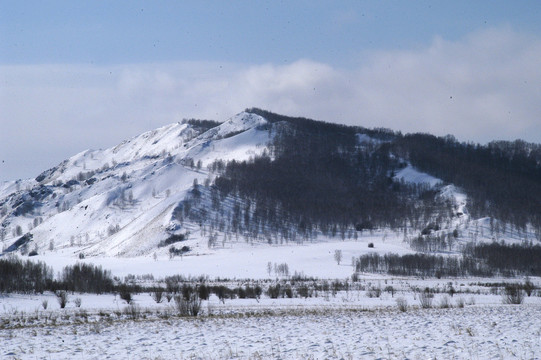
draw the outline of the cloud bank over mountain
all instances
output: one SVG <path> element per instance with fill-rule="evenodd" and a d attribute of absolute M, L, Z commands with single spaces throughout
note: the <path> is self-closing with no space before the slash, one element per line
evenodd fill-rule
<path fill-rule="evenodd" d="M 359 54 L 356 67 L 342 68 L 304 58 L 288 64 L 271 64 L 196 62 L 102 65 L 76 64 L 1 65 L 2 92 L 0 148 L 1 160 L 0 180 L 34 176 L 42 169 L 55 164 L 71 154 L 95 146 L 107 147 L 125 138 L 159 126 L 189 117 L 224 120 L 245 108 L 254 106 L 285 114 L 371 127 L 386 127 L 405 132 L 428 132 L 438 135 L 453 134 L 460 140 L 482 142 L 493 140 L 522 138 L 528 141 L 541 142 L 541 71 L 538 64 L 541 54 L 541 39 L 504 27 L 475 32 L 457 42 L 435 37 L 430 46 L 398 51 L 385 50 Z"/>

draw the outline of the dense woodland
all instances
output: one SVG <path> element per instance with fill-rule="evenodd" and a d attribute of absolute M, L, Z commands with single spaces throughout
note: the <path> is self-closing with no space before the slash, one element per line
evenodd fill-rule
<path fill-rule="evenodd" d="M 467 192 L 469 199 L 468 209 L 475 218 L 491 216 L 524 231 L 530 223 L 539 232 L 541 228 L 541 145 L 526 143 L 522 141 L 509 142 L 497 141 L 484 146 L 468 143 L 460 143 L 452 137 L 437 137 L 425 134 L 412 134 L 414 135 L 398 136 L 393 145 L 393 151 L 419 169 L 463 188 Z"/>
<path fill-rule="evenodd" d="M 374 254 L 363 255 L 356 259 L 356 272 L 379 272 L 405 276 L 450 277 L 484 276 L 488 277 L 497 276 L 513 276 L 524 275 L 541 276 L 541 246 L 508 245 L 493 243 L 467 246 L 460 257 L 425 254 L 412 254 L 404 255 L 388 254 L 384 255 Z"/>
<path fill-rule="evenodd" d="M 194 183 L 193 196 L 179 205 L 176 212 L 179 220 L 188 217 L 211 229 L 255 239 L 265 239 L 270 242 L 311 239 L 315 232 L 346 238 L 357 237 L 356 232 L 384 227 L 399 231 L 411 228 L 421 231 L 431 226 L 437 227 L 457 214 L 451 201 L 436 197 L 437 189 L 394 181 L 392 176 L 409 162 L 417 168 L 458 186 L 465 190 L 470 200 L 468 208 L 474 217 L 491 216 L 500 220 L 497 225 L 506 224 L 522 231 L 530 224 L 541 233 L 541 146 L 520 142 L 495 142 L 485 146 L 460 143 L 450 136 L 440 138 L 424 134 L 404 135 L 383 129 L 368 130 L 364 128 L 333 124 L 301 118 L 292 118 L 257 109 L 248 109 L 270 121 L 268 128 L 274 136 L 270 148 L 271 152 L 247 161 L 216 162 L 208 167 L 216 176 L 215 181 L 204 186 Z M 359 142 L 358 134 L 367 134 L 373 141 Z M 452 241 L 448 233 L 448 242 L 440 242 L 437 250 L 441 250 Z"/>
<path fill-rule="evenodd" d="M 182 122 L 184 124 L 188 124 L 195 128 L 197 130 L 201 132 L 203 132 L 213 128 L 220 125 L 220 123 L 216 121 L 212 120 L 190 119 L 183 119 Z"/>
<path fill-rule="evenodd" d="M 0 293 L 19 292 L 25 293 L 34 292 L 41 292 L 52 289 L 53 279 L 53 273 L 52 269 L 42 262 L 35 262 L 28 260 L 24 261 L 17 258 L 2 257 L 0 260 Z"/>
<path fill-rule="evenodd" d="M 79 263 L 65 267 L 57 279 L 54 278 L 52 268 L 41 262 L 36 262 L 29 260 L 22 260 L 15 256 L 0 257 L 0 293 L 7 293 L 14 292 L 27 293 L 63 290 L 65 291 L 97 293 L 112 292 L 115 288 L 114 283 L 110 271 L 103 270 L 101 267 L 90 264 L 83 264 Z"/>
<path fill-rule="evenodd" d="M 260 283 L 245 283 L 243 287 L 229 288 L 217 282 L 212 286 L 205 284 L 207 279 L 203 277 L 197 279 L 185 278 L 179 275 L 165 278 L 163 286 L 142 287 L 133 283 L 128 277 L 122 282 L 118 279 L 114 279 L 109 271 L 93 265 L 79 263 L 65 267 L 54 279 L 52 269 L 44 263 L 25 260 L 13 256 L 0 258 L 0 293 L 41 293 L 52 290 L 58 294 L 69 292 L 92 293 L 118 293 L 123 300 L 131 302 L 131 293 L 152 292 L 161 299 L 163 292 L 171 294 L 182 294 L 187 301 L 196 292 L 199 299 L 208 299 L 210 294 L 215 294 L 222 301 L 227 298 L 259 298 L 264 291 L 270 298 L 299 296 L 306 297 L 305 281 L 316 283 L 315 279 L 310 279 L 298 274 L 289 274 L 287 264 L 274 264 L 276 277 L 289 278 L 292 284 L 299 282 L 299 287 L 287 287 L 280 288 L 280 284 L 270 284 L 266 288 Z M 403 276 L 441 277 L 500 276 L 508 277 L 519 276 L 541 276 L 541 245 L 507 245 L 495 243 L 491 244 L 468 245 L 459 256 L 446 256 L 420 253 L 404 255 L 388 254 L 382 255 L 375 253 L 363 255 L 354 260 L 356 275 L 361 272 L 380 273 Z M 333 282 L 336 291 L 344 288 L 339 282 Z M 328 285 L 323 281 L 321 291 L 328 291 Z M 269 262 L 269 277 L 271 271 Z"/>

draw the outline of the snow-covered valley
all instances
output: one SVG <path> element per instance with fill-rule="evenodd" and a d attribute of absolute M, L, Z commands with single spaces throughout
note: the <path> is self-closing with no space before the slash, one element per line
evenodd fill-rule
<path fill-rule="evenodd" d="M 360 213 L 356 222 L 327 224 L 286 213 L 282 203 L 260 208 L 257 195 L 244 199 L 238 190 L 218 192 L 216 182 L 228 161 L 240 162 L 262 156 L 270 164 L 278 154 L 273 140 L 289 127 L 280 122 L 273 123 L 255 113 L 243 112 L 220 124 L 191 121 L 169 125 L 137 136 L 107 150 L 85 150 L 32 179 L 0 183 L 0 209 L 2 253 L 0 259 L 22 267 L 27 259 L 51 269 L 46 290 L 1 292 L 6 285 L 0 277 L 0 357 L 11 359 L 117 358 L 138 359 L 365 359 L 475 359 L 498 358 L 536 359 L 541 355 L 541 279 L 534 268 L 496 266 L 473 253 L 483 244 L 508 250 L 534 250 L 541 238 L 540 229 L 531 224 L 515 226 L 488 216 L 474 217 L 470 211 L 471 199 L 462 188 L 416 168 L 406 159 L 387 154 L 392 170 L 379 173 L 384 188 L 412 206 L 402 208 L 405 219 L 400 226 L 386 203 L 394 198 L 373 199 L 369 215 Z M 67 270 L 86 265 L 104 270 L 113 290 L 98 294 L 73 290 L 67 291 Z M 355 134 L 350 148 L 363 166 L 356 175 L 370 177 L 369 170 L 381 166 L 369 159 L 386 144 L 387 132 L 379 140 L 364 133 Z M 201 306 L 195 314 L 186 313 L 183 301 Z M 378 212 L 386 213 L 387 224 L 375 227 Z M 405 276 L 407 264 L 417 263 L 411 276 Z M 441 268 L 422 268 L 430 260 Z M 329 189 L 343 192 L 343 183 Z M 301 192 L 303 187 L 293 182 L 291 186 Z M 339 145 L 337 153 L 342 154 L 346 146 Z M 67 302 L 60 306 L 61 294 Z M 208 294 L 198 292 L 208 287 Z"/>
<path fill-rule="evenodd" d="M 66 307 L 62 309 L 54 293 L 0 295 L 0 327 L 1 357 L 8 359 L 63 359 L 67 357 L 86 359 L 118 358 L 134 359 L 405 359 L 444 358 L 461 359 L 536 359 L 541 353 L 541 278 L 443 278 L 399 277 L 382 274 L 361 273 L 352 278 L 354 270 L 349 259 L 368 253 L 414 253 L 395 235 L 375 232 L 352 240 L 271 246 L 264 244 L 251 245 L 244 242 L 180 257 L 142 256 L 131 258 L 96 257 L 81 259 L 59 252 L 53 256 L 39 255 L 35 259 L 49 263 L 56 273 L 77 262 L 100 265 L 122 281 L 161 288 L 165 291 L 159 304 L 154 292 L 133 293 L 130 305 L 118 293 L 101 295 L 69 292 Z M 221 300 L 215 293 L 200 303 L 200 311 L 196 317 L 180 313 L 174 298 L 167 295 L 165 277 L 183 275 L 189 284 L 200 284 L 201 278 L 206 286 L 225 286 L 232 289 L 259 285 L 263 291 L 258 298 L 241 298 L 237 295 Z M 527 280 L 534 284 L 531 296 L 524 295 L 522 305 L 506 304 L 505 284 L 523 283 Z M 268 289 L 278 284 L 284 289 L 293 284 L 291 294 L 284 292 L 276 298 L 270 296 Z M 431 293 L 430 305 L 424 309 L 420 300 L 427 288 Z M 348 285 L 348 290 L 332 290 L 335 282 Z M 333 254 L 339 249 L 344 257 L 339 265 Z M 277 266 L 287 264 L 289 275 L 277 271 Z M 310 290 L 302 294 L 303 284 Z"/>
<path fill-rule="evenodd" d="M 407 291 L 397 291 L 393 296 L 385 291 L 378 297 L 368 297 L 367 292 L 354 290 L 304 299 L 238 299 L 221 302 L 215 296 L 203 302 L 200 314 L 196 317 L 179 317 L 175 305 L 164 300 L 159 305 L 147 294 L 137 295 L 131 307 L 114 295 L 69 295 L 83 300 L 80 309 L 71 303 L 63 310 L 58 309 L 54 295 L 30 296 L 12 295 L 2 300 L 1 356 L 8 359 L 62 359 L 68 357 L 87 359 L 120 358 L 133 359 L 357 359 L 423 359 L 428 358 L 461 359 L 537 359 L 541 351 L 541 296 L 528 297 L 522 305 L 503 305 L 501 296 L 488 294 L 486 287 L 481 294 L 436 294 L 432 308 L 420 308 L 418 295 Z M 387 279 L 380 282 L 397 285 L 401 282 L 405 284 L 409 280 Z M 408 308 L 402 312 L 397 305 L 397 299 L 404 299 Z M 42 308 L 44 298 L 49 301 L 48 311 Z M 366 280 L 363 285 L 375 282 Z M 448 306 L 441 305 L 447 300 Z"/>

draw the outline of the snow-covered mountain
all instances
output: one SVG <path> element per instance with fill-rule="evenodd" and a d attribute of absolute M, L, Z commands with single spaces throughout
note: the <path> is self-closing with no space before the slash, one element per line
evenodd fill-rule
<path fill-rule="evenodd" d="M 3 250 L 23 249 L 27 252 L 34 250 L 38 252 L 67 250 L 74 254 L 118 256 L 134 256 L 157 250 L 159 242 L 180 231 L 184 233 L 190 229 L 179 229 L 177 224 L 172 224 L 172 213 L 176 205 L 183 199 L 195 181 L 203 183 L 208 176 L 207 165 L 218 159 L 227 160 L 244 160 L 262 153 L 266 148 L 270 136 L 268 131 L 260 129 L 267 121 L 258 115 L 243 112 L 215 127 L 208 130 L 186 123 L 175 123 L 142 134 L 107 150 L 86 150 L 66 160 L 57 166 L 44 172 L 35 179 L 0 184 L 0 201 Z M 24 246 L 23 241 L 13 245 L 24 234 L 32 234 L 32 239 Z"/>
<path fill-rule="evenodd" d="M 407 137 L 383 129 L 371 130 L 286 117 L 255 109 L 240 113 L 222 123 L 206 121 L 184 121 L 149 131 L 109 149 L 84 151 L 45 171 L 34 179 L 0 183 L 0 237 L 3 254 L 17 252 L 28 255 L 58 253 L 71 257 L 121 257 L 177 255 L 187 253 L 197 255 L 213 252 L 219 243 L 223 249 L 227 243 L 301 243 L 305 241 L 357 239 L 368 231 L 397 246 L 392 251 L 457 251 L 467 242 L 500 240 L 521 241 L 541 238 L 541 228 L 535 217 L 522 228 L 516 225 L 522 219 L 514 217 L 514 228 L 485 215 L 473 219 L 470 210 L 471 199 L 462 187 L 418 169 L 412 163 L 431 165 L 415 147 L 432 140 L 429 136 Z M 262 161 L 229 168 L 232 173 L 215 186 L 207 186 L 224 173 L 223 165 L 232 160 L 239 162 L 256 158 Z M 440 148 L 449 142 L 451 151 L 465 147 L 446 138 L 438 140 Z M 237 188 L 243 184 L 243 176 L 250 178 L 244 182 L 252 193 Z M 477 204 L 492 204 L 477 193 Z M 443 167 L 439 174 L 454 176 Z M 497 144 L 493 152 L 510 144 Z M 502 213 L 502 206 L 488 210 Z M 217 162 L 221 164 L 222 172 L 215 170 Z"/>

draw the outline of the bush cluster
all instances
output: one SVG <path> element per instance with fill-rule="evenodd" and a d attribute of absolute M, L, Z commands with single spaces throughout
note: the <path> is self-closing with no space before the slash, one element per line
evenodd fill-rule
<path fill-rule="evenodd" d="M 476 276 L 491 277 L 497 275 L 507 276 L 528 275 L 541 276 L 541 246 L 507 245 L 494 243 L 491 244 L 468 245 L 463 252 L 462 257 L 454 257 L 426 254 L 410 254 L 404 255 L 388 254 L 384 255 L 374 254 L 363 255 L 356 259 L 356 272 L 382 272 L 394 275 L 442 277 Z"/>

